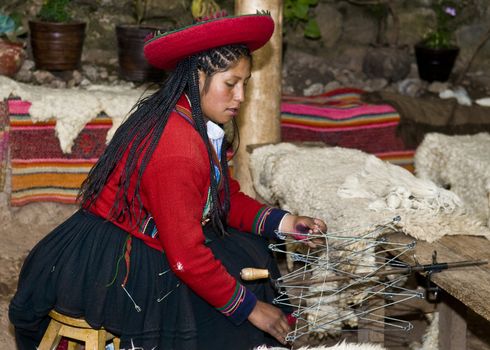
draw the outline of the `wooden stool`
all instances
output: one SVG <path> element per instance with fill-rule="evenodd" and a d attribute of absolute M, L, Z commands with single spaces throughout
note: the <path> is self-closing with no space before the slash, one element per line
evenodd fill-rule
<path fill-rule="evenodd" d="M 49 313 L 51 320 L 48 327 L 38 348 L 38 350 L 50 350 L 55 349 L 62 337 L 68 338 L 68 350 L 74 350 L 78 342 L 71 341 L 74 339 L 84 343 L 87 350 L 105 350 L 106 342 L 112 340 L 115 350 L 120 350 L 120 339 L 116 337 L 102 328 L 98 330 L 92 328 L 84 319 L 71 317 L 61 314 L 54 310 Z"/>

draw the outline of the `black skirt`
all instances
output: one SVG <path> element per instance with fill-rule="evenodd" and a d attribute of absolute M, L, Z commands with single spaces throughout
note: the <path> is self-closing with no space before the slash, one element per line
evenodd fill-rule
<path fill-rule="evenodd" d="M 169 267 L 165 254 L 149 247 L 136 237 L 131 240 L 129 275 L 124 255 L 129 234 L 117 226 L 85 211 L 80 210 L 50 233 L 34 247 L 24 263 L 19 278 L 18 289 L 10 304 L 9 317 L 15 327 L 18 349 L 36 349 L 49 323 L 48 313 L 52 309 L 71 317 L 82 317 L 94 328 L 103 327 L 121 338 L 121 348 L 160 349 L 249 349 L 263 344 L 276 346 L 280 345 L 267 334 L 256 328 L 247 321 L 237 326 L 194 293 L 176 277 Z M 265 240 L 261 237 L 231 229 L 227 237 L 219 237 L 208 224 L 204 229 L 208 246 L 233 276 L 239 280 L 239 272 L 244 267 L 268 268 L 274 277 L 279 277 L 279 272 Z M 277 294 L 268 281 L 241 282 L 261 300 L 270 303 Z M 121 287 L 126 276 L 127 280 L 125 288 Z"/>

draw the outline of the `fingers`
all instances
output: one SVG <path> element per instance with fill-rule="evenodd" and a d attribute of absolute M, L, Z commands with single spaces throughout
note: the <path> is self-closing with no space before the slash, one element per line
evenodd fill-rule
<path fill-rule="evenodd" d="M 327 229 L 327 225 L 326 224 L 323 220 L 317 218 L 313 219 L 313 220 L 318 231 L 322 233 L 326 233 Z"/>
<path fill-rule="evenodd" d="M 269 333 L 280 342 L 283 344 L 287 343 L 286 339 L 287 335 L 290 331 L 289 325 L 286 318 L 284 316 L 274 325 Z"/>
<path fill-rule="evenodd" d="M 298 232 L 304 232 L 308 231 L 310 233 L 325 233 L 327 229 L 327 225 L 326 224 L 323 220 L 316 218 L 305 217 L 299 216 L 295 225 L 295 230 Z"/>
<path fill-rule="evenodd" d="M 315 218 L 312 218 L 306 217 L 306 224 L 310 226 L 309 227 L 308 233 L 312 235 L 321 235 L 325 234 L 327 230 L 327 226 L 323 220 Z M 324 238 L 314 237 L 310 239 L 304 241 L 304 243 L 307 245 L 311 248 L 315 248 L 319 246 L 320 245 L 324 244 Z"/>
<path fill-rule="evenodd" d="M 290 215 L 289 218 L 288 224 L 292 229 L 289 234 L 296 240 L 301 241 L 308 246 L 315 249 L 319 245 L 324 244 L 324 238 L 320 237 L 320 236 L 325 234 L 327 230 L 327 224 L 322 220 L 317 218 L 313 218 L 305 216 L 298 216 Z"/>
<path fill-rule="evenodd" d="M 283 312 L 276 308 L 272 309 L 272 307 L 270 310 L 272 318 L 270 323 L 268 325 L 269 330 L 267 332 L 283 344 L 286 344 L 286 336 L 290 331 L 290 327 L 287 319 Z"/>
<path fill-rule="evenodd" d="M 279 341 L 283 344 L 287 344 L 285 339 L 290 330 L 290 328 L 286 316 L 277 308 L 269 304 L 263 303 L 265 302 L 258 301 L 248 318 L 251 323 L 260 329 L 268 333 Z"/>

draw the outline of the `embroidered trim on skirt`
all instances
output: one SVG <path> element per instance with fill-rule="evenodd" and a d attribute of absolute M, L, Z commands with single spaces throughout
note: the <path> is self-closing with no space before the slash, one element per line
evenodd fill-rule
<path fill-rule="evenodd" d="M 133 237 L 130 260 L 128 280 L 124 290 L 121 286 L 126 275 L 124 255 L 128 233 L 113 224 L 81 209 L 50 233 L 34 247 L 24 263 L 19 278 L 18 289 L 10 304 L 9 317 L 15 327 L 17 344 L 20 350 L 35 349 L 42 337 L 49 321 L 48 313 L 52 309 L 71 317 L 83 317 L 94 328 L 103 327 L 121 338 L 121 348 L 156 349 L 250 349 L 260 344 L 279 345 L 276 341 L 246 321 L 241 326 L 236 326 L 182 283 L 170 269 L 164 254 L 146 245 L 140 240 Z M 265 240 L 258 236 L 229 229 L 230 235 L 222 238 L 217 235 L 209 224 L 204 229 L 209 247 L 232 275 L 239 279 L 239 273 L 242 267 L 252 266 L 271 270 L 273 277 L 280 274 Z M 241 282 L 261 300 L 271 303 L 276 294 L 269 281 Z"/>

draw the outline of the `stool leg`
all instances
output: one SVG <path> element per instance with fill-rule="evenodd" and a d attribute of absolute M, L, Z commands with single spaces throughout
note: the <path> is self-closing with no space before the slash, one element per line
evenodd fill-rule
<path fill-rule="evenodd" d="M 115 350 L 120 350 L 120 338 L 116 337 L 113 339 L 114 349 Z"/>
<path fill-rule="evenodd" d="M 68 344 L 67 350 L 76 350 L 78 345 L 80 345 L 77 342 L 70 340 L 69 339 Z"/>
<path fill-rule="evenodd" d="M 58 322 L 55 320 L 51 320 L 46 331 L 38 348 L 38 350 L 51 350 L 59 343 L 61 339 L 61 335 L 59 335 L 59 331 L 62 325 Z"/>
<path fill-rule="evenodd" d="M 99 330 L 95 332 L 92 332 L 87 336 L 85 349 L 88 350 L 104 350 L 105 348 L 106 338 L 106 334 L 105 330 Z"/>

